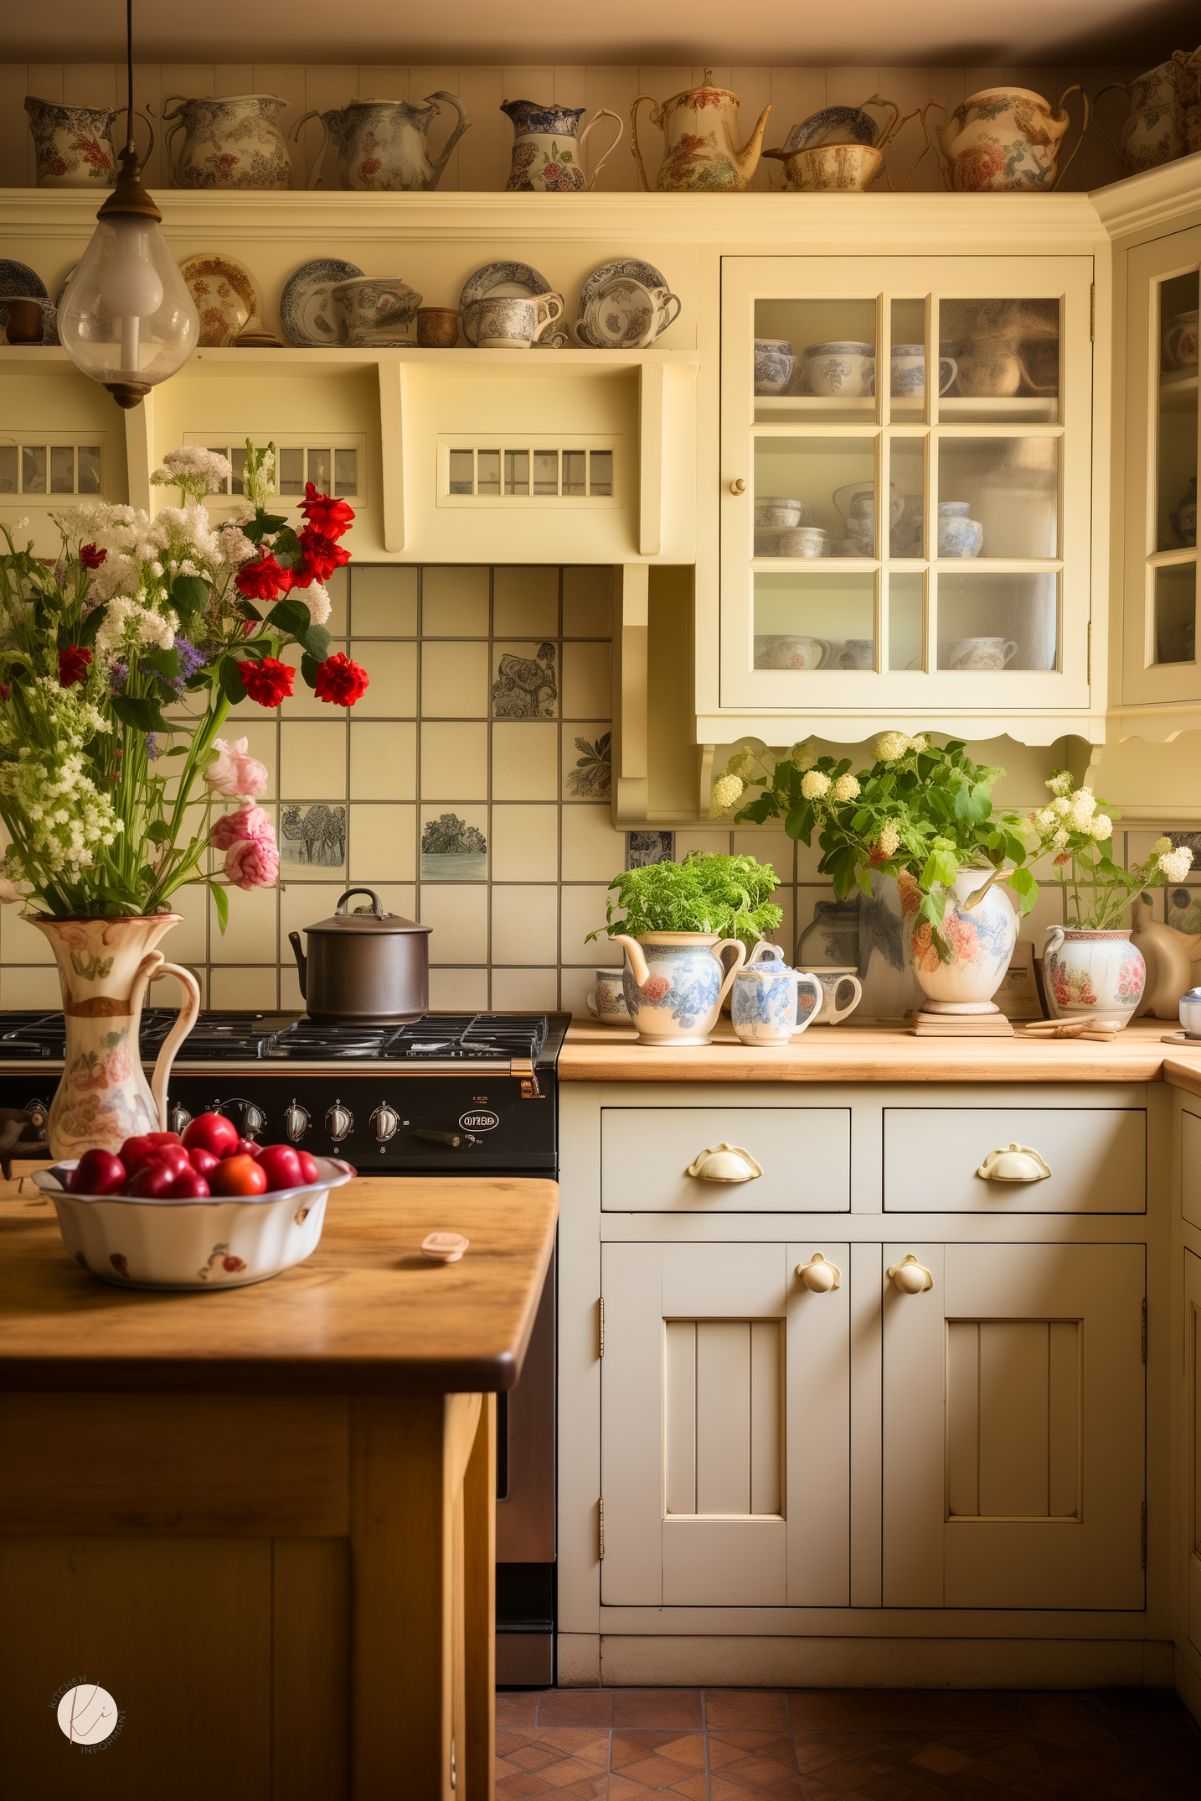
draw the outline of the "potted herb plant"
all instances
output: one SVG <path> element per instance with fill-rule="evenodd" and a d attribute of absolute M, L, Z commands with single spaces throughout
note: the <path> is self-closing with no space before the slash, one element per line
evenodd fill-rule
<path fill-rule="evenodd" d="M 843 899 L 857 887 L 869 894 L 875 872 L 898 880 L 905 938 L 927 1010 L 962 1014 L 995 1012 L 992 1000 L 1011 959 L 1019 923 L 1005 888 L 1025 913 L 1037 898 L 1037 883 L 1026 865 L 1027 845 L 1020 816 L 994 810 L 992 789 L 1004 770 L 975 764 L 959 740 L 940 745 L 893 730 L 877 738 L 872 766 L 853 774 L 850 760 L 818 755 L 806 741 L 778 760 L 764 749 L 745 747 L 735 752 L 714 788 L 714 808 L 744 821 L 782 817 L 789 835 L 808 845 L 816 832 L 822 852 L 819 867 Z"/>
<path fill-rule="evenodd" d="M 1065 924 L 1049 928 L 1044 954 L 1044 988 L 1048 1010 L 1056 1018 L 1089 1015 L 1126 1024 L 1138 1008 L 1146 986 L 1146 967 L 1141 951 L 1131 940 L 1131 927 L 1118 924 L 1135 897 L 1143 890 L 1186 879 L 1193 860 L 1191 848 L 1174 846 L 1167 836 L 1156 840 L 1146 862 L 1126 868 L 1112 860 L 1111 850 L 1115 813 L 1087 787 L 1078 787 L 1069 771 L 1059 771 L 1047 783 L 1052 799 L 1029 820 L 1038 853 L 1050 853 L 1062 890 Z"/>
<path fill-rule="evenodd" d="M 612 881 L 605 933 L 626 952 L 624 992 L 629 1015 L 642 1041 L 694 1046 L 707 1043 L 735 974 L 767 934 L 781 924 L 782 910 L 769 899 L 780 883 L 775 870 L 747 855 L 697 853 L 679 862 L 663 862 L 623 872 Z"/>

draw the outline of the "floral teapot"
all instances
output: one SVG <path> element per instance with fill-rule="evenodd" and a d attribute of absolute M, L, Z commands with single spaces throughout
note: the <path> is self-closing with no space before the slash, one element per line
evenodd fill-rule
<path fill-rule="evenodd" d="M 1077 83 L 1063 91 L 1053 110 L 1047 99 L 1030 89 L 1002 87 L 983 89 L 964 100 L 935 131 L 933 142 L 940 160 L 944 184 L 956 191 L 1009 191 L 1053 188 L 1067 170 L 1080 147 L 1089 119 L 1089 100 Z M 1080 134 L 1072 151 L 1062 165 L 1057 165 L 1058 148 L 1071 120 L 1062 104 L 1073 91 L 1081 93 L 1083 112 Z"/>
<path fill-rule="evenodd" d="M 360 100 L 325 112 L 309 111 L 296 122 L 294 137 L 308 120 L 319 117 L 326 133 L 310 185 L 317 187 L 325 148 L 331 142 L 337 151 L 339 184 L 342 189 L 365 191 L 423 191 L 435 189 L 453 148 L 471 123 L 458 97 L 441 89 L 417 103 L 379 99 Z M 430 159 L 428 143 L 429 125 L 440 115 L 442 101 L 456 112 L 458 121 L 435 162 Z"/>
<path fill-rule="evenodd" d="M 648 95 L 637 95 L 630 109 L 631 145 L 643 189 L 650 189 L 637 138 L 637 109 L 644 101 L 652 106 L 651 120 L 664 133 L 665 153 L 654 184 L 659 191 L 678 192 L 695 190 L 742 191 L 749 186 L 759 163 L 764 132 L 772 107 L 765 106 L 745 145 L 740 147 L 740 98 L 735 92 L 712 85 L 710 70 L 706 69 L 704 83 L 698 88 L 683 91 L 660 103 Z"/>

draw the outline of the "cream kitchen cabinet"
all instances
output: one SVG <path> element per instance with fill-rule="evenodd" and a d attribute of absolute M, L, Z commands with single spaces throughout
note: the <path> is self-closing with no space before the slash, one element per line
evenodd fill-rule
<path fill-rule="evenodd" d="M 1183 1546 L 1185 1555 L 1183 1604 L 1186 1610 L 1185 1630 L 1192 1648 L 1201 1659 L 1201 1256 L 1187 1249 L 1183 1253 L 1184 1329 L 1184 1430 L 1182 1435 L 1185 1463 Z"/>
<path fill-rule="evenodd" d="M 1093 257 L 726 257 L 722 264 L 720 705 L 738 714 L 806 716 L 828 737 L 859 737 L 879 718 L 955 721 L 978 737 L 1007 729 L 1036 740 L 1054 737 L 1070 714 L 1085 718 L 1090 707 L 1090 534 Z M 754 346 L 781 339 L 793 347 L 797 367 L 784 393 L 765 393 Z"/>

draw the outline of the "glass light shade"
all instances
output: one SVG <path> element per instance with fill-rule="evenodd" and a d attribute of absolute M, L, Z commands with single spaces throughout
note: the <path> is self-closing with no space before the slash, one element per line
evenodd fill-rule
<path fill-rule="evenodd" d="M 58 329 L 62 345 L 81 372 L 110 388 L 122 405 L 136 405 L 150 387 L 170 377 L 184 364 L 199 338 L 197 311 L 157 221 L 149 216 L 100 216 L 94 233 L 70 281 L 58 311 Z"/>

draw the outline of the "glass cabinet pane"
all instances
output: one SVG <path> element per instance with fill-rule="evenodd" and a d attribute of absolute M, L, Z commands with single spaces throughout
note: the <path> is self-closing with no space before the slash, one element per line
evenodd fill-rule
<path fill-rule="evenodd" d="M 790 670 L 872 669 L 875 659 L 875 587 L 872 573 L 756 573 L 754 580 L 754 668 L 759 669 Z"/>
<path fill-rule="evenodd" d="M 874 485 L 876 446 L 875 436 L 847 438 L 817 436 L 767 437 L 756 439 L 754 473 L 755 555 L 796 557 L 875 556 L 875 518 Z"/>
<path fill-rule="evenodd" d="M 894 558 L 922 558 L 925 554 L 925 439 L 893 437 L 890 451 L 890 475 L 891 479 L 889 555 Z"/>
<path fill-rule="evenodd" d="M 875 300 L 861 296 L 854 299 L 758 299 L 754 311 L 754 388 L 756 417 L 839 417 L 850 411 L 872 416 L 874 409 L 877 339 Z"/>
<path fill-rule="evenodd" d="M 924 598 L 925 578 L 919 572 L 892 574 L 889 584 L 888 666 L 890 670 L 912 671 L 921 669 L 924 663 L 925 615 Z"/>
<path fill-rule="evenodd" d="M 1058 665 L 1059 626 L 1058 611 L 1059 577 L 1054 573 L 1000 573 L 980 571 L 938 575 L 938 669 L 961 671 L 1051 671 Z"/>
<path fill-rule="evenodd" d="M 1195 564 L 1161 567 L 1154 571 L 1154 601 L 1152 662 L 1162 665 L 1194 662 L 1196 655 L 1196 606 L 1197 572 Z"/>
<path fill-rule="evenodd" d="M 1193 270 L 1162 283 L 1159 289 L 1159 380 L 1156 431 L 1155 548 L 1160 551 L 1196 546 L 1196 504 L 1198 437 L 1198 272 Z"/>
<path fill-rule="evenodd" d="M 944 298 L 939 303 L 940 385 L 945 397 L 940 400 L 939 416 L 984 420 L 1019 415 L 1055 422 L 1059 419 L 1061 325 L 1058 299 L 966 299 Z"/>
<path fill-rule="evenodd" d="M 1059 554 L 1059 440 L 1052 436 L 945 438 L 939 444 L 937 508 L 939 557 L 1054 558 Z"/>

